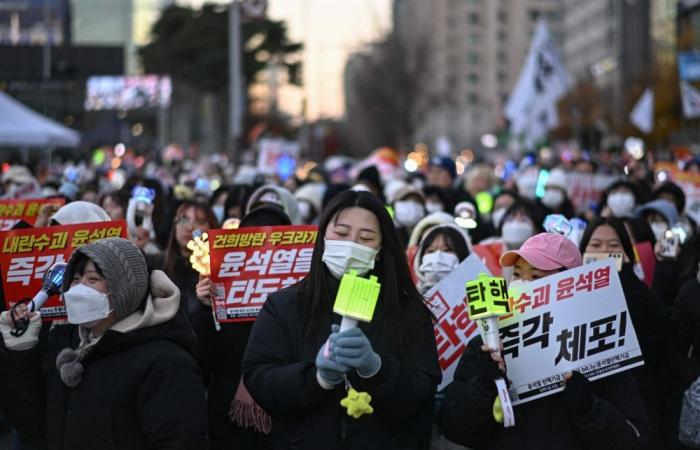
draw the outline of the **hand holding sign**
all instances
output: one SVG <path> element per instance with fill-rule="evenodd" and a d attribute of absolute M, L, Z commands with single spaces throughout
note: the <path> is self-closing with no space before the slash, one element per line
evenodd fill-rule
<path fill-rule="evenodd" d="M 500 343 L 498 321 L 498 317 L 510 313 L 510 309 L 505 280 L 499 277 L 491 277 L 481 272 L 478 279 L 466 282 L 466 297 L 469 309 L 469 317 L 478 323 L 483 340 L 488 350 L 500 356 Z M 511 427 L 515 425 L 515 418 L 505 381 L 502 377 L 495 380 L 498 393 L 498 398 L 494 404 L 494 417 L 502 419 L 505 427 Z M 499 362 L 496 357 L 495 361 Z"/>

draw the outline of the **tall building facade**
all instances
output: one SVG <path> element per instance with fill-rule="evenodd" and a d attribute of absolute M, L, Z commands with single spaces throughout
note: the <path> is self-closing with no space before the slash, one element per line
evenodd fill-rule
<path fill-rule="evenodd" d="M 563 49 L 564 62 L 574 81 L 591 81 L 601 92 L 607 119 L 615 126 L 626 122 L 631 108 L 636 100 L 633 94 L 651 83 L 650 75 L 652 71 L 651 42 L 651 7 L 650 0 L 563 0 L 563 29 L 565 33 Z"/>
<path fill-rule="evenodd" d="M 516 82 L 528 50 L 535 25 L 540 17 L 547 20 L 550 30 L 558 41 L 561 37 L 561 0 L 432 0 L 428 2 L 420 0 L 394 0 L 394 26 L 404 39 L 416 46 L 428 41 L 430 50 L 425 65 L 430 74 L 431 85 L 423 97 L 421 126 L 416 133 L 415 140 L 433 144 L 438 136 L 446 136 L 451 142 L 454 150 L 477 146 L 482 135 L 503 128 L 502 109 L 509 93 Z"/>
<path fill-rule="evenodd" d="M 75 45 L 98 46 L 123 46 L 125 54 L 124 66 L 126 74 L 135 74 L 141 72 L 140 63 L 138 56 L 138 48 L 148 43 L 150 36 L 150 28 L 157 19 L 162 9 L 174 3 L 170 0 L 71 0 L 72 10 L 72 37 Z"/>

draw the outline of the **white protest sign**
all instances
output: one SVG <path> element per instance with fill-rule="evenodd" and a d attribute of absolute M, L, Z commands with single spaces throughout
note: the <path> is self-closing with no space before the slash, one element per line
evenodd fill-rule
<path fill-rule="evenodd" d="M 440 391 L 452 381 L 455 369 L 460 358 L 470 340 L 479 334 L 477 323 L 470 320 L 465 300 L 466 282 L 478 278 L 479 273 L 490 273 L 481 261 L 476 253 L 472 253 L 446 277 L 426 294 L 425 299 L 426 304 L 435 316 L 435 335 L 439 361 L 443 376 L 441 384 L 437 387 Z"/>
<path fill-rule="evenodd" d="M 607 259 L 546 277 L 517 288 L 517 292 L 511 292 L 511 314 L 500 318 L 499 325 L 508 377 L 511 381 L 510 394 L 514 405 L 527 402 L 561 391 L 563 387 L 563 374 L 569 371 L 577 370 L 592 380 L 601 378 L 645 364 L 626 304 L 625 298 L 613 259 Z"/>

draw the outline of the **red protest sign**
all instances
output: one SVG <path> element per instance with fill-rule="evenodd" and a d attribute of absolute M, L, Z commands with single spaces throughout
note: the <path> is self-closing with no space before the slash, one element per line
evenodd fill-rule
<path fill-rule="evenodd" d="M 65 204 L 65 198 L 52 198 L 48 199 L 29 199 L 7 200 L 0 200 L 0 231 L 9 230 L 21 219 L 31 225 L 35 224 L 41 207 L 47 204 L 54 204 L 60 207 Z"/>
<path fill-rule="evenodd" d="M 633 244 L 638 257 L 644 276 L 644 282 L 650 289 L 652 286 L 653 277 L 656 265 L 656 258 L 651 242 L 646 241 Z"/>
<path fill-rule="evenodd" d="M 317 235 L 317 226 L 277 226 L 273 227 L 255 227 L 232 230 L 210 230 L 209 235 L 211 270 L 211 278 L 217 288 L 217 295 L 214 301 L 215 316 L 219 322 L 237 322 L 254 321 L 268 294 L 296 283 L 307 275 L 310 269 L 313 248 Z"/>
<path fill-rule="evenodd" d="M 477 254 L 488 269 L 494 276 L 502 276 L 502 268 L 500 265 L 500 257 L 503 252 L 503 244 L 499 242 L 488 244 L 478 244 L 473 246 L 473 252 Z"/>
<path fill-rule="evenodd" d="M 7 307 L 11 307 L 16 303 L 27 298 L 31 299 L 41 289 L 44 273 L 56 262 L 67 262 L 74 249 L 103 238 L 112 237 L 126 237 L 126 223 L 122 221 L 112 221 L 48 227 L 12 230 L 0 233 L 0 269 L 2 273 L 2 281 Z M 41 310 L 42 318 L 53 319 L 65 317 L 65 309 L 58 295 L 50 297 Z"/>

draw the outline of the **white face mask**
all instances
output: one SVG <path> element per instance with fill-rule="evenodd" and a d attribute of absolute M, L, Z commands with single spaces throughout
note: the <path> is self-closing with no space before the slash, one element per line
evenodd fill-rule
<path fill-rule="evenodd" d="M 453 253 L 438 251 L 426 254 L 422 258 L 419 270 L 422 274 L 426 282 L 433 285 L 436 284 L 452 271 L 459 263 L 458 257 Z"/>
<path fill-rule="evenodd" d="M 515 220 L 504 222 L 502 229 L 502 237 L 504 242 L 509 246 L 515 248 L 521 245 L 530 237 L 534 234 L 534 226 L 530 223 L 525 221 Z"/>
<path fill-rule="evenodd" d="M 417 202 L 411 201 L 397 201 L 394 206 L 395 218 L 399 224 L 408 227 L 413 227 L 425 214 L 423 206 Z"/>
<path fill-rule="evenodd" d="M 664 236 L 664 234 L 668 229 L 668 225 L 664 222 L 654 222 L 652 223 L 651 224 L 651 228 L 655 237 L 657 242 L 662 240 Z"/>
<path fill-rule="evenodd" d="M 491 217 L 492 223 L 495 228 L 499 227 L 507 210 L 507 208 L 500 208 L 493 211 Z"/>
<path fill-rule="evenodd" d="M 426 209 L 428 213 L 440 212 L 443 211 L 443 206 L 441 203 L 437 202 L 426 202 Z"/>
<path fill-rule="evenodd" d="M 542 204 L 549 208 L 557 208 L 562 205 L 565 199 L 564 193 L 557 189 L 550 189 L 545 191 L 545 193 L 541 200 Z"/>
<path fill-rule="evenodd" d="M 340 279 L 346 273 L 350 270 L 356 270 L 358 275 L 363 276 L 373 269 L 378 250 L 372 249 L 366 246 L 349 241 L 339 240 L 325 240 L 325 249 L 322 258 L 322 260 L 336 279 Z"/>
<path fill-rule="evenodd" d="M 78 284 L 73 286 L 63 294 L 65 304 L 69 323 L 84 326 L 82 327 L 91 328 L 104 319 L 110 314 L 111 310 L 107 295 L 83 284 Z"/>
<path fill-rule="evenodd" d="M 635 200 L 633 194 L 626 192 L 619 192 L 617 193 L 613 193 L 608 196 L 607 203 L 614 217 L 627 217 L 631 215 L 635 206 Z"/>
<path fill-rule="evenodd" d="M 223 205 L 213 205 L 212 209 L 219 223 L 222 223 L 224 219 L 224 213 L 225 213 Z"/>

